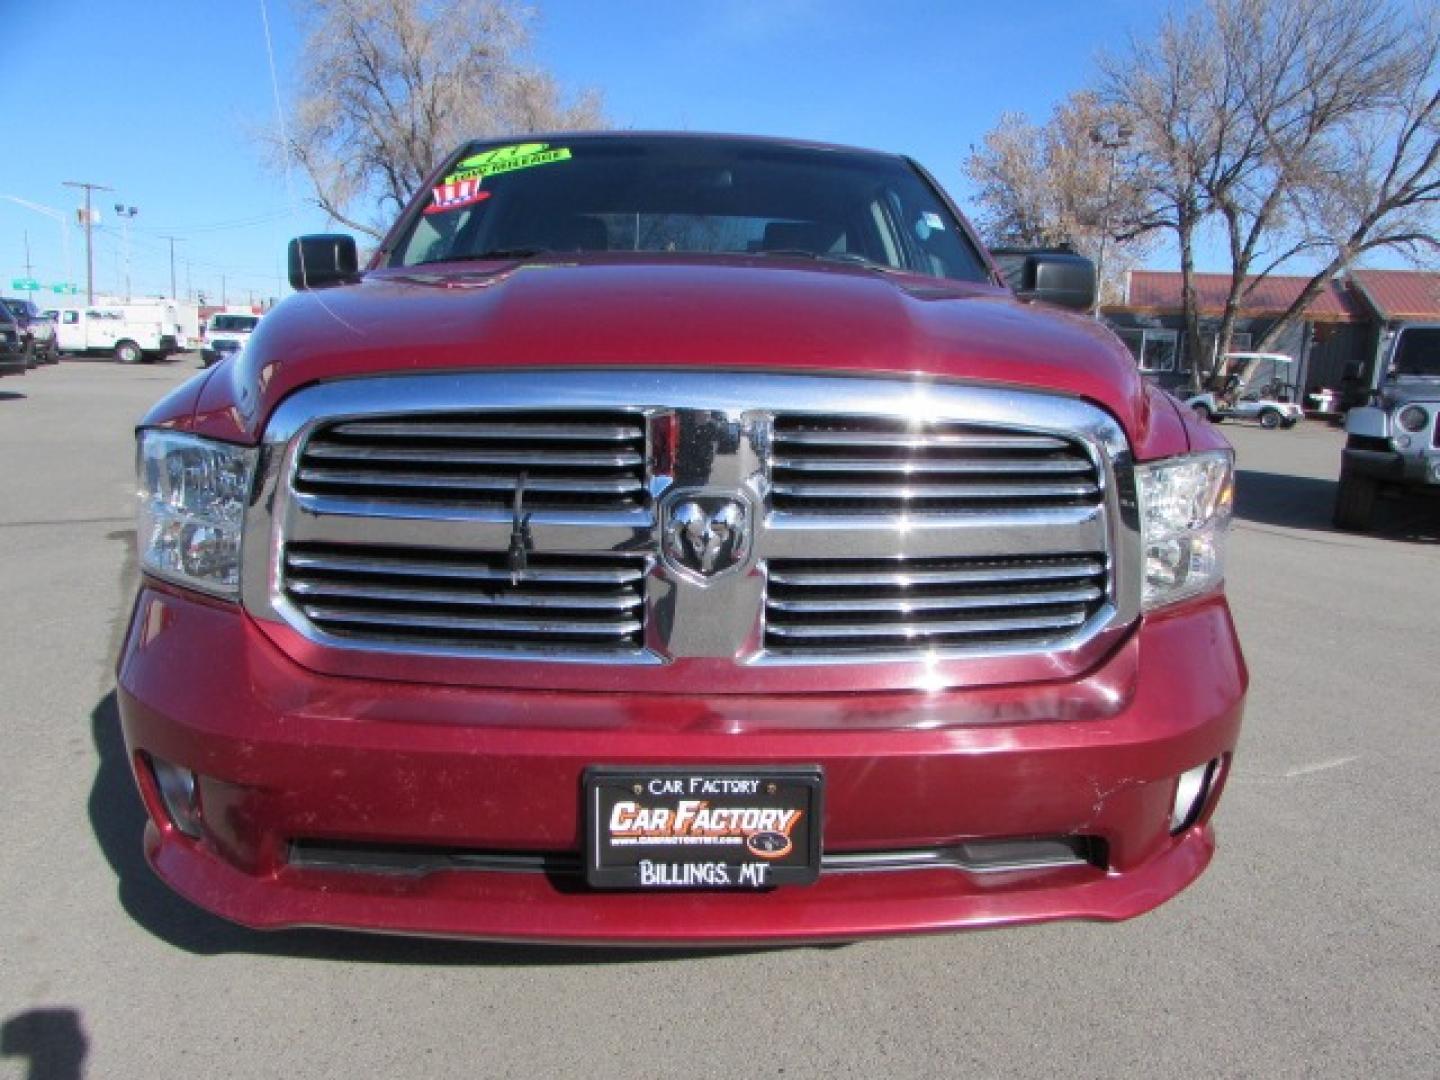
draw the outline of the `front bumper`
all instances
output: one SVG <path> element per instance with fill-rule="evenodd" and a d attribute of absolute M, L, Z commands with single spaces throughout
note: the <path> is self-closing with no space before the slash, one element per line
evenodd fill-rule
<path fill-rule="evenodd" d="M 241 350 L 241 344 L 226 341 L 206 346 L 201 349 L 202 357 L 202 366 L 209 367 L 227 358 L 238 354 Z"/>
<path fill-rule="evenodd" d="M 1368 477 L 1382 482 L 1398 484 L 1440 486 L 1440 448 L 1430 447 L 1406 455 L 1396 451 L 1359 449 L 1348 447 L 1342 451 L 1342 472 Z"/>
<path fill-rule="evenodd" d="M 641 944 L 833 939 L 1073 918 L 1123 919 L 1154 908 L 1198 877 L 1214 851 L 1209 819 L 1224 773 L 1195 825 L 1172 837 L 1168 821 L 1179 773 L 1211 759 L 1228 761 L 1238 735 L 1247 676 L 1224 599 L 1212 597 L 1147 621 L 1095 671 L 1079 682 L 938 693 L 688 696 L 492 691 L 316 675 L 285 657 L 235 608 L 146 585 L 138 599 L 118 672 L 125 739 L 150 816 L 145 849 L 159 876 L 193 902 L 238 923 L 265 928 L 314 925 L 492 939 Z M 743 765 L 752 762 L 820 764 L 826 782 L 825 854 L 910 851 L 986 839 L 1086 837 L 1105 853 L 1103 864 L 980 873 L 951 868 L 825 871 L 817 884 L 756 892 L 591 892 L 580 876 L 536 870 L 447 869 L 411 874 L 308 868 L 291 857 L 296 841 L 380 848 L 574 854 L 581 848 L 581 772 L 590 764 Z M 192 841 L 170 822 L 145 763 L 150 755 L 197 771 L 205 835 Z"/>

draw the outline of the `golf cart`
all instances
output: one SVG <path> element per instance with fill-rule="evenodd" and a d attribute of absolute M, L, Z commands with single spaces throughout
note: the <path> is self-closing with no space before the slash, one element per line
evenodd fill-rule
<path fill-rule="evenodd" d="M 1213 377 L 1210 389 L 1187 399 L 1185 403 L 1199 418 L 1214 423 L 1229 419 L 1257 420 L 1263 428 L 1293 427 L 1304 416 L 1300 405 L 1291 400 L 1290 369 L 1294 362 L 1290 357 L 1281 354 L 1238 352 L 1226 354 Z"/>

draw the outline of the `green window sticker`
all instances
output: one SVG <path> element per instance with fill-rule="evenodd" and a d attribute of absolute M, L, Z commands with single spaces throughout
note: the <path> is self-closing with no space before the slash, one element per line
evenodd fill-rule
<path fill-rule="evenodd" d="M 488 150 L 468 157 L 457 163 L 455 172 L 444 179 L 446 184 L 569 160 L 572 152 L 567 148 L 550 149 L 547 143 L 524 143 Z"/>

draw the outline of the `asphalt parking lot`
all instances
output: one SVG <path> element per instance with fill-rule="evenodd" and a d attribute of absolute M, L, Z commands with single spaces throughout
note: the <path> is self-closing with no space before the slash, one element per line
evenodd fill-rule
<path fill-rule="evenodd" d="M 115 719 L 112 667 L 134 583 L 131 428 L 149 404 L 196 369 L 193 359 L 136 368 L 73 361 L 0 382 L 0 672 L 4 746 L 0 764 L 0 1078 L 176 1076 L 999 1076 L 1435 1076 L 1440 1040 L 1440 865 L 1431 835 L 1440 765 L 1435 634 L 1440 603 L 1440 503 L 1383 503 L 1376 535 L 1339 535 L 1328 524 L 1342 435 L 1316 423 L 1289 432 L 1225 425 L 1239 453 L 1240 483 L 1229 587 L 1253 677 L 1246 729 L 1218 824 L 1221 848 L 1213 867 L 1182 897 L 1131 923 L 1073 924 L 823 948 L 697 953 L 585 951 L 308 933 L 259 935 L 222 923 L 175 898 L 149 873 L 140 851 L 141 810 L 130 784 Z"/>

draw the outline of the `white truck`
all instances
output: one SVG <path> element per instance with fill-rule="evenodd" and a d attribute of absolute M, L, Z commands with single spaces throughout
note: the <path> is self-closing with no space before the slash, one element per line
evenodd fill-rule
<path fill-rule="evenodd" d="M 240 352 L 245 346 L 259 321 L 260 317 L 248 309 L 219 311 L 211 316 L 202 335 L 202 367 L 208 367 L 222 359 Z"/>
<path fill-rule="evenodd" d="M 163 358 L 189 347 L 191 334 L 187 333 L 184 306 L 170 300 L 148 303 L 104 304 L 91 307 L 59 309 L 57 339 L 60 350 L 66 353 L 111 352 L 120 363 L 133 364 Z"/>

